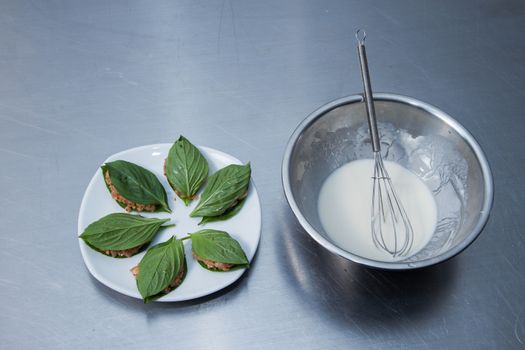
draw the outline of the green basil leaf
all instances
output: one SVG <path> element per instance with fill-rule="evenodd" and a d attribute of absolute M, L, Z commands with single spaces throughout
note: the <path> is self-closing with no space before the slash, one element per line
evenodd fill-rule
<path fill-rule="evenodd" d="M 104 177 L 108 171 L 112 184 L 121 196 L 134 203 L 145 205 L 153 205 L 157 206 L 157 211 L 171 212 L 168 204 L 166 191 L 156 176 L 150 171 L 133 163 L 121 160 L 109 162 L 101 166 Z"/>
<path fill-rule="evenodd" d="M 167 241 L 156 245 L 148 250 L 138 265 L 139 271 L 136 277 L 137 288 L 146 303 L 166 294 L 176 287 L 170 287 L 171 282 L 178 276 L 183 280 L 187 271 L 183 242 L 172 237 Z"/>
<path fill-rule="evenodd" d="M 208 163 L 197 148 L 181 135 L 170 149 L 165 165 L 165 173 L 169 183 L 178 196 L 188 205 L 194 197 L 208 176 Z"/>
<path fill-rule="evenodd" d="M 138 247 L 151 242 L 160 229 L 168 226 L 160 226 L 171 219 L 166 219 L 146 218 L 139 215 L 135 215 L 124 213 L 112 213 L 90 224 L 80 236 L 89 246 L 98 250 L 126 250 Z"/>
<path fill-rule="evenodd" d="M 250 179 L 251 171 L 250 163 L 243 165 L 229 165 L 213 174 L 208 179 L 208 183 L 203 192 L 200 201 L 190 215 L 192 217 L 197 217 L 218 216 L 224 213 L 231 208 L 241 199 L 246 195 L 248 188 Z"/>
<path fill-rule="evenodd" d="M 239 213 L 244 205 L 246 198 L 244 198 L 240 201 L 230 209 L 218 216 L 206 216 L 202 218 L 198 225 L 208 224 L 206 223 L 221 221 L 225 221 L 233 217 Z"/>
<path fill-rule="evenodd" d="M 243 250 L 238 242 L 230 236 L 227 232 L 209 229 L 204 229 L 195 233 L 189 234 L 192 244 L 193 253 L 199 258 L 221 263 L 237 265 L 235 267 L 249 267 L 249 262 Z M 208 268 L 202 264 L 205 268 Z"/>

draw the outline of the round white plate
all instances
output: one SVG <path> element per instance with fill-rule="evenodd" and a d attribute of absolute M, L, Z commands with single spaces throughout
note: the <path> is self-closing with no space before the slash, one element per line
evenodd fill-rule
<path fill-rule="evenodd" d="M 142 166 L 156 174 L 166 190 L 172 213 L 139 213 L 144 217 L 170 218 L 175 227 L 161 230 L 150 246 L 167 240 L 173 235 L 180 238 L 204 228 L 211 228 L 228 232 L 234 238 L 239 241 L 249 260 L 253 258 L 259 243 L 261 228 L 261 210 L 259 198 L 252 180 L 246 201 L 241 211 L 229 220 L 201 225 L 197 225 L 201 218 L 190 218 L 189 214 L 197 204 L 198 199 L 193 201 L 188 207 L 176 196 L 163 175 L 163 163 L 172 144 L 157 144 L 134 148 L 110 156 L 105 162 L 117 160 L 126 160 Z M 129 270 L 138 264 L 144 255 L 144 251 L 130 258 L 119 259 L 106 256 L 92 249 L 79 239 L 80 248 L 85 264 L 92 275 L 99 281 L 110 288 L 129 296 L 141 299 L 134 277 Z M 214 272 L 204 269 L 192 258 L 190 240 L 184 241 L 188 270 L 186 278 L 181 285 L 170 293 L 157 300 L 162 302 L 181 301 L 197 298 L 213 293 L 226 287 L 236 281 L 246 269 L 241 269 L 229 272 Z M 108 214 L 116 212 L 125 212 L 112 198 L 104 183 L 100 169 L 97 169 L 86 190 L 80 208 L 78 223 L 78 235 L 80 235 L 89 224 Z M 210 174 L 229 164 L 242 164 L 239 160 L 230 155 L 208 147 L 198 147 L 209 164 Z"/>

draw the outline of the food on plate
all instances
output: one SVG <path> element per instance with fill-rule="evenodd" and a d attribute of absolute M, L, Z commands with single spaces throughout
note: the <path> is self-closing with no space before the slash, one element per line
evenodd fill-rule
<path fill-rule="evenodd" d="M 218 163 L 222 165 L 227 157 L 219 152 L 210 154 L 206 148 L 198 148 L 181 135 L 173 145 L 153 145 L 154 151 L 140 149 L 138 156 L 123 152 L 118 155 L 138 163 L 120 159 L 104 163 L 101 167 L 102 178 L 107 189 L 118 205 L 128 212 L 109 214 L 91 223 L 78 219 L 84 229 L 79 238 L 87 245 L 81 244 L 81 249 L 87 265 L 103 263 L 102 268 L 107 268 L 110 276 L 104 275 L 105 271 L 97 270 L 103 276 L 116 284 L 133 281 L 141 298 L 147 303 L 162 297 L 178 288 L 181 294 L 163 298 L 167 300 L 186 300 L 188 293 L 195 295 L 194 285 L 179 287 L 184 282 L 188 272 L 195 271 L 203 275 L 202 287 L 206 293 L 207 283 L 217 283 L 217 272 L 224 272 L 225 279 L 237 279 L 239 274 L 226 272 L 250 267 L 250 263 L 241 245 L 242 241 L 238 241 L 227 232 L 213 229 L 203 229 L 180 238 L 170 235 L 166 237 L 159 231 L 176 225 L 170 222 L 172 215 L 150 213 L 155 212 L 171 213 L 166 184 L 170 186 L 188 208 L 176 211 L 187 219 L 176 215 L 173 219 L 183 226 L 188 223 L 202 225 L 230 219 L 241 211 L 246 201 L 250 200 L 249 191 L 251 172 L 250 162 L 243 165 L 233 164 L 227 165 L 210 176 L 208 160 L 219 155 Z M 102 198 L 97 198 L 96 211 L 86 215 L 98 214 L 119 209 L 107 197 L 104 203 L 105 190 L 98 181 L 97 196 L 101 193 Z M 90 251 L 86 246 L 104 255 L 115 258 L 133 258 L 116 262 Z M 191 249 L 192 259 L 188 262 L 185 255 Z M 154 172 L 138 164 L 149 164 Z M 166 180 L 159 177 L 162 167 Z M 213 273 L 204 271 L 200 267 L 196 267 L 197 263 Z M 125 275 L 114 276 L 119 271 Z M 119 285 L 122 290 L 130 287 Z M 238 226 L 232 222 L 231 228 Z"/>
<path fill-rule="evenodd" d="M 141 251 L 145 246 L 149 244 L 161 229 L 174 226 L 174 225 L 161 226 L 171 219 L 166 219 L 146 218 L 139 215 L 135 215 L 124 213 L 114 213 L 105 216 L 89 225 L 79 237 L 90 247 L 108 256 L 121 258 L 126 257 L 130 257 Z"/>
<path fill-rule="evenodd" d="M 229 271 L 235 268 L 245 268 L 249 267 L 249 262 L 243 250 L 238 241 L 231 237 L 227 232 L 209 229 L 205 229 L 194 233 L 189 234 L 192 244 L 192 254 L 202 267 L 212 271 Z"/>
<path fill-rule="evenodd" d="M 164 173 L 167 178 L 168 182 L 179 198 L 183 200 L 187 206 L 196 197 L 197 193 L 208 176 L 208 163 L 199 150 L 184 137 L 180 136 L 170 149 L 168 155 L 164 163 Z"/>
<path fill-rule="evenodd" d="M 202 223 L 206 222 L 206 217 L 218 217 L 222 215 L 227 219 L 231 217 L 228 212 L 232 211 L 234 215 L 241 209 L 235 211 L 235 207 L 242 204 L 242 200 L 247 196 L 251 173 L 251 168 L 250 163 L 242 165 L 231 164 L 219 170 L 210 176 L 206 186 L 197 205 L 190 215 L 192 217 L 203 217 Z"/>
<path fill-rule="evenodd" d="M 130 162 L 122 160 L 105 163 L 101 168 L 105 183 L 113 199 L 128 212 L 134 210 L 139 212 L 144 211 L 150 212 L 161 211 L 170 213 L 171 211 L 167 202 L 167 195 L 164 188 L 156 176 L 150 171 L 140 166 Z"/>
<path fill-rule="evenodd" d="M 168 294 L 182 283 L 186 275 L 187 267 L 183 243 L 173 236 L 167 241 L 156 245 L 149 249 L 136 267 L 130 269 L 136 279 L 137 287 L 143 299 L 146 303 Z"/>

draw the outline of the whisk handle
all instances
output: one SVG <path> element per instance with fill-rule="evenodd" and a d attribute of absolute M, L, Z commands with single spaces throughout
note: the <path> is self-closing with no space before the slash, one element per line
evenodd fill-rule
<path fill-rule="evenodd" d="M 366 105 L 366 109 L 368 120 L 368 124 L 370 132 L 373 151 L 378 153 L 380 150 L 380 143 L 379 134 L 377 126 L 376 116 L 369 73 L 366 52 L 364 42 L 367 34 L 363 31 L 360 37 L 361 30 L 356 31 L 356 38 L 358 42 L 358 50 L 361 73 L 364 90 L 364 101 Z"/>

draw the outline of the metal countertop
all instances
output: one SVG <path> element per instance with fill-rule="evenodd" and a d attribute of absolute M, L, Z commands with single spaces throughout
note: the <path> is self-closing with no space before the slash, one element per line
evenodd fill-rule
<path fill-rule="evenodd" d="M 521 1 L 167 1 L 10 1 L 0 3 L 0 191 L 3 208 L 0 212 L 0 349 L 161 349 L 525 349 L 525 184 L 524 110 L 525 92 L 525 3 Z M 483 233 L 466 251 L 446 263 L 422 270 L 395 273 L 363 268 L 324 251 L 301 229 L 284 200 L 280 177 L 281 158 L 288 138 L 297 124 L 317 107 L 337 98 L 362 91 L 353 32 L 360 26 L 368 31 L 367 48 L 374 90 L 406 94 L 438 106 L 469 129 L 485 150 L 494 174 L 496 195 L 492 215 Z M 260 194 L 263 211 L 262 239 L 252 267 L 237 284 L 209 297 L 182 303 L 143 303 L 110 290 L 92 278 L 82 262 L 77 240 L 77 215 L 84 190 L 100 163 L 109 155 L 139 145 L 173 141 L 182 133 L 196 144 L 208 145 L 253 163 L 253 177 Z"/>

